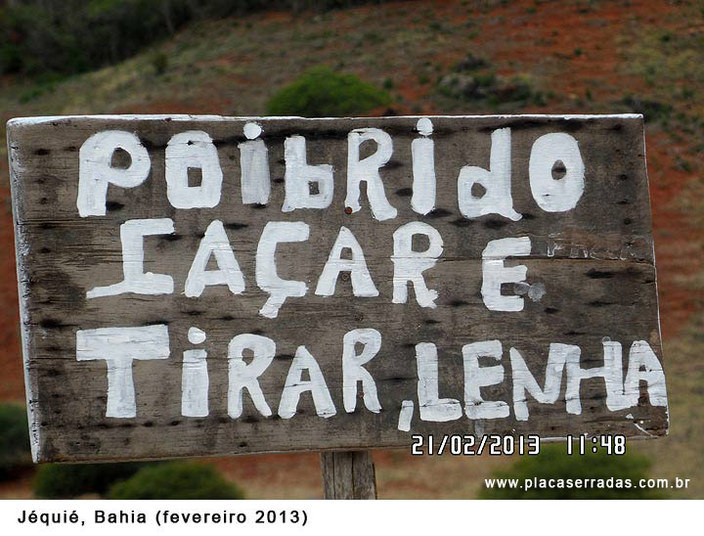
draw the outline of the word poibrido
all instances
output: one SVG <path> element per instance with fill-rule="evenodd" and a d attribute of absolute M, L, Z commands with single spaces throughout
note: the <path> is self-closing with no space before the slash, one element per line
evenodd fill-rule
<path fill-rule="evenodd" d="M 549 437 L 608 431 L 640 436 L 661 436 L 667 429 L 667 399 L 661 362 L 655 274 L 641 116 L 517 116 L 352 118 L 339 119 L 113 116 L 14 119 L 8 126 L 16 227 L 24 352 L 34 454 L 38 460 L 87 460 L 408 445 L 412 433 L 537 433 Z"/>

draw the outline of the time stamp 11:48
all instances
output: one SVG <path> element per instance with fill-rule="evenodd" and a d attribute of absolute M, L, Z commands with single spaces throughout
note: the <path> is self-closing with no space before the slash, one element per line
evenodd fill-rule
<path fill-rule="evenodd" d="M 453 455 L 478 456 L 483 454 L 494 455 L 537 455 L 540 451 L 541 438 L 537 435 L 509 435 L 489 434 L 480 436 L 453 434 L 455 435 L 421 435 L 417 434 L 412 436 L 411 455 L 440 455 L 446 453 Z M 602 452 L 607 455 L 623 455 L 626 451 L 626 435 L 597 435 L 593 436 L 581 435 L 576 436 L 568 435 L 564 438 L 566 445 L 566 455 L 583 455 Z"/>

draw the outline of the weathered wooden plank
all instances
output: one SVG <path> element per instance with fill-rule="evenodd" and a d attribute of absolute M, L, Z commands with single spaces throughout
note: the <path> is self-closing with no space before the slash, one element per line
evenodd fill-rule
<path fill-rule="evenodd" d="M 344 451 L 342 452 L 321 452 L 321 463 L 324 497 L 326 499 L 377 499 L 375 473 L 371 453 L 367 451 Z"/>
<path fill-rule="evenodd" d="M 25 367 L 36 460 L 101 460 L 305 450 L 358 449 L 409 445 L 411 434 L 540 434 L 545 437 L 608 433 L 650 437 L 665 434 L 667 423 L 647 177 L 644 159 L 642 117 L 628 116 L 518 116 L 432 117 L 432 135 L 419 134 L 419 117 L 337 119 L 178 117 L 65 117 L 11 121 L 8 127 L 17 245 Z M 399 229 L 414 221 L 431 227 L 442 240 L 442 253 L 422 275 L 426 286 L 438 293 L 431 308 L 410 287 L 406 303 L 394 303 L 394 281 L 410 254 L 395 254 Z M 362 182 L 359 211 L 348 197 L 353 130 L 379 128 L 393 140 L 391 156 L 378 172 L 385 197 L 397 215 L 381 219 L 382 204 L 368 201 L 369 186 Z M 575 139 L 584 168 L 583 190 L 574 207 L 552 212 L 531 184 L 531 162 L 552 166 L 552 182 L 572 181 L 573 170 L 535 148 L 552 133 Z M 305 283 L 305 296 L 287 298 L 274 319 L 261 314 L 271 294 L 257 252 L 272 241 L 262 238 L 270 222 L 305 223 L 309 238 L 277 245 L 274 262 L 280 278 Z M 365 402 L 358 384 L 355 409 L 345 409 L 343 366 L 344 341 L 362 329 L 377 331 L 381 340 L 376 356 L 364 365 L 375 384 L 380 410 Z M 104 288 L 121 282 L 135 254 L 123 255 L 122 229 L 135 231 L 134 220 L 160 220 L 158 232 L 143 239 L 143 271 L 170 278 L 174 289 L 158 295 Z M 521 311 L 490 309 L 482 285 L 496 273 L 485 250 L 491 242 L 509 237 L 529 241 L 528 251 L 505 260 L 505 266 L 526 266 L 525 280 L 501 285 L 501 294 L 521 298 Z M 343 226 L 357 241 L 377 295 L 354 296 L 364 285 L 342 271 L 331 297 L 315 291 Z M 510 161 L 510 187 L 494 197 L 503 214 L 467 215 L 457 180 L 468 165 L 491 170 L 490 191 Z M 331 165 L 333 190 L 327 208 L 283 210 L 299 177 L 320 177 L 327 168 L 300 168 L 300 158 L 283 146 L 295 136 L 304 136 L 307 165 Z M 133 410 L 109 403 L 108 362 L 120 344 L 99 329 L 145 327 L 146 341 L 131 333 L 132 365 L 112 372 L 115 386 L 131 373 L 134 387 Z M 214 286 L 186 285 L 207 233 L 234 256 L 241 275 Z M 438 397 L 456 401 L 462 415 L 440 423 L 421 415 L 419 384 L 433 383 L 433 367 L 418 369 L 418 343 L 434 343 L 438 354 Z M 251 392 L 245 389 L 239 406 L 237 393 L 252 352 L 227 352 L 232 338 L 244 334 L 273 341 L 273 358 L 256 380 L 264 403 L 254 404 Z M 544 389 L 549 349 L 556 344 L 579 347 L 578 364 L 560 368 L 559 393 L 541 402 L 520 390 L 530 380 L 520 362 Z M 242 168 L 250 181 L 253 159 L 244 125 L 257 123 L 267 154 L 270 192 L 265 204 L 252 202 L 263 191 L 242 189 Z M 173 179 L 181 168 L 192 189 L 217 168 L 222 172 L 219 200 L 211 207 L 177 208 L 203 200 L 202 191 L 184 188 L 181 197 L 166 190 L 167 159 Z M 500 359 L 480 358 L 480 368 L 499 366 L 504 377 L 484 387 L 464 348 L 480 341 L 500 341 Z M 313 359 L 320 369 L 292 379 L 288 387 L 310 379 L 322 400 L 303 392 L 294 414 L 284 396 L 291 367 Z M 112 150 L 101 160 L 95 135 L 116 130 L 137 141 L 130 156 Z M 418 186 L 429 161 L 411 153 L 417 140 L 433 141 L 436 198 Z M 143 181 L 133 187 L 111 183 L 101 195 L 95 184 L 105 170 L 142 169 Z M 485 401 L 504 401 L 509 415 L 476 417 L 472 391 L 476 387 Z M 618 351 L 619 342 L 623 360 L 599 377 L 579 379 L 579 368 L 599 367 Z M 96 194 L 104 214 L 82 214 L 79 184 Z M 166 148 L 198 131 L 191 144 L 206 152 L 198 158 Z M 426 251 L 432 238 L 417 236 L 412 242 L 413 251 Z M 375 141 L 360 144 L 360 160 L 376 152 Z M 509 152 L 499 150 L 501 129 L 510 129 Z M 224 268 L 228 259 L 211 257 L 204 269 Z M 629 365 L 644 356 L 651 360 L 629 376 Z M 361 351 L 364 342 L 348 341 L 348 352 Z M 604 381 L 617 386 L 608 399 Z M 306 190 L 318 196 L 322 182 Z M 166 352 L 157 342 L 167 340 Z"/>

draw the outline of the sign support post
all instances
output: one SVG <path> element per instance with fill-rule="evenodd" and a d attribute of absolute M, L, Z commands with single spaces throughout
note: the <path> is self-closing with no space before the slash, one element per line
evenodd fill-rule
<path fill-rule="evenodd" d="M 320 454 L 323 483 L 324 499 L 377 499 L 376 489 L 375 470 L 370 451 L 341 451 L 339 452 L 324 452 Z"/>

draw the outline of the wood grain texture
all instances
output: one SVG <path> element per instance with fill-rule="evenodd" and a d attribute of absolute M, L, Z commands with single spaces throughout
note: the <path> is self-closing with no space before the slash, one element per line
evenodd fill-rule
<path fill-rule="evenodd" d="M 321 464 L 323 483 L 324 499 L 377 499 L 375 473 L 371 453 L 367 451 L 347 451 L 343 452 L 321 452 Z"/>
<path fill-rule="evenodd" d="M 612 412 L 605 406 L 604 379 L 594 378 L 580 382 L 581 415 L 566 413 L 564 377 L 558 401 L 543 405 L 528 397 L 530 418 L 472 419 L 465 417 L 445 423 L 419 420 L 415 344 L 433 342 L 439 351 L 439 396 L 464 401 L 463 345 L 498 338 L 503 346 L 504 381 L 481 390 L 485 400 L 504 400 L 512 407 L 512 380 L 508 349 L 515 346 L 542 387 L 550 342 L 580 346 L 582 368 L 601 366 L 604 337 L 622 343 L 625 372 L 630 344 L 643 339 L 662 358 L 642 119 L 635 116 L 519 116 L 433 117 L 437 190 L 435 209 L 424 217 L 413 212 L 410 203 L 412 180 L 411 146 L 418 117 L 334 119 L 260 118 L 271 174 L 271 196 L 267 205 L 244 205 L 241 200 L 239 143 L 244 142 L 244 118 L 141 116 L 99 116 L 14 120 L 8 127 L 21 308 L 21 324 L 31 433 L 35 459 L 42 461 L 116 460 L 308 450 L 353 450 L 410 445 L 411 434 L 538 434 L 551 438 L 574 434 L 620 433 L 647 438 L 667 433 L 667 408 L 652 405 L 643 384 L 637 405 Z M 132 369 L 136 395 L 136 418 L 106 418 L 106 362 L 76 360 L 76 331 L 117 326 L 168 325 L 170 358 L 156 361 L 135 361 Z M 76 205 L 81 145 L 92 135 L 105 129 L 136 133 L 149 154 L 151 166 L 147 181 L 135 188 L 108 187 L 106 216 L 79 217 Z M 192 130 L 206 131 L 214 141 L 223 173 L 222 198 L 214 209 L 174 209 L 167 199 L 164 175 L 166 145 L 173 135 Z M 538 136 L 561 131 L 577 138 L 586 169 L 584 194 L 574 209 L 560 214 L 542 211 L 532 196 L 527 171 L 531 148 Z M 492 131 L 510 127 L 513 207 L 523 217 L 516 222 L 493 214 L 468 220 L 458 211 L 457 174 L 464 165 L 488 167 Z M 380 128 L 392 136 L 395 152 L 381 172 L 387 197 L 399 214 L 381 222 L 372 217 L 363 186 L 359 213 L 345 213 L 347 133 L 363 126 Z M 437 309 L 420 307 L 410 289 L 408 304 L 392 304 L 393 232 L 410 221 L 425 221 L 441 234 L 445 248 L 436 266 L 423 274 L 429 287 L 438 290 Z M 172 218 L 175 233 L 145 238 L 145 271 L 172 275 L 175 293 L 166 295 L 127 294 L 87 299 L 88 289 L 122 281 L 121 223 L 140 218 Z M 531 237 L 531 255 L 509 259 L 505 265 L 526 265 L 528 285 L 543 285 L 546 293 L 539 300 L 528 299 L 525 284 L 503 289 L 526 296 L 521 312 L 490 311 L 482 302 L 482 252 L 489 241 L 507 237 Z M 262 230 L 268 221 L 303 221 L 311 227 L 309 241 L 278 245 L 277 256 L 280 277 L 307 282 L 306 296 L 288 299 L 274 320 L 257 314 L 269 295 L 255 284 L 255 255 Z M 229 340 L 246 332 L 269 337 L 276 342 L 276 355 L 259 382 L 274 415 L 264 418 L 245 392 L 242 417 L 232 420 L 227 411 Z M 309 164 L 332 164 L 336 188 L 329 209 L 281 211 L 284 198 L 284 140 L 294 134 L 306 137 Z M 184 282 L 206 228 L 214 219 L 221 219 L 245 279 L 245 292 L 234 296 L 224 285 L 207 287 L 198 299 L 184 295 Z M 382 335 L 381 350 L 365 367 L 376 381 L 381 412 L 366 411 L 360 395 L 355 412 L 346 413 L 342 401 L 342 343 L 345 333 L 356 328 L 376 328 Z M 341 225 L 350 229 L 361 245 L 379 297 L 353 297 L 349 281 L 341 276 L 334 297 L 317 296 L 313 292 Z M 304 344 L 320 366 L 337 412 L 332 418 L 317 417 L 310 393 L 302 395 L 295 417 L 283 420 L 276 412 L 293 355 Z M 203 418 L 184 417 L 181 413 L 182 352 L 195 348 L 207 350 L 209 415 Z M 399 411 L 404 400 L 416 400 L 410 431 L 398 430 Z M 205 343 L 193 346 L 186 337 L 191 326 L 208 334 Z"/>

